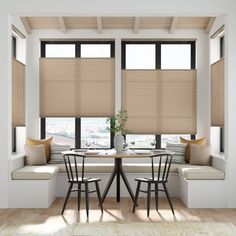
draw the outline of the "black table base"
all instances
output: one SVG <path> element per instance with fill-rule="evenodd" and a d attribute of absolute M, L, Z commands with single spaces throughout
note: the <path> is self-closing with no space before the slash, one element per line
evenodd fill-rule
<path fill-rule="evenodd" d="M 132 191 L 131 187 L 125 174 L 122 164 L 122 158 L 115 158 L 114 168 L 112 173 L 107 184 L 104 192 L 102 196 L 102 203 L 103 203 L 111 186 L 113 182 L 115 177 L 116 177 L 116 198 L 117 202 L 120 202 L 120 176 L 121 176 L 130 195 L 133 201 L 134 201 L 134 195 Z"/>

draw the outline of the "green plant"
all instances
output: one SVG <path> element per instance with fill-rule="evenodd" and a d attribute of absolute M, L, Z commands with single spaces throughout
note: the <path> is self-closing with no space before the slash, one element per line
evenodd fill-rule
<path fill-rule="evenodd" d="M 128 117 L 127 114 L 127 110 L 123 109 L 125 108 L 120 108 L 122 109 L 114 116 L 111 116 L 113 117 L 107 119 L 106 122 L 106 123 L 110 126 L 106 128 L 112 133 L 115 134 L 119 132 L 121 132 L 122 136 L 123 135 L 128 131 L 125 128 L 125 122 L 126 122 Z"/>

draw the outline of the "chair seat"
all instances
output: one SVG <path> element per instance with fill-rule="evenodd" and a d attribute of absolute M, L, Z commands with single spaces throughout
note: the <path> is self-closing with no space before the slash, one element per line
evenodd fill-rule
<path fill-rule="evenodd" d="M 83 181 L 81 177 L 78 177 L 78 179 L 76 178 L 68 180 L 69 183 L 85 183 L 98 182 L 102 180 L 98 178 L 83 178 Z"/>
<path fill-rule="evenodd" d="M 165 183 L 168 181 L 164 180 L 162 181 L 160 178 L 159 181 L 157 177 L 156 176 L 153 180 L 150 176 L 150 178 L 136 178 L 135 181 L 151 183 Z"/>

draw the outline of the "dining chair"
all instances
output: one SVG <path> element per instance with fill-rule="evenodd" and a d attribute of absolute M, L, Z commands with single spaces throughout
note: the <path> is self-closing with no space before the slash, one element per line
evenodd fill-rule
<path fill-rule="evenodd" d="M 61 214 L 63 214 L 70 196 L 71 192 L 77 192 L 77 197 L 78 211 L 80 210 L 80 206 L 81 194 L 83 191 L 85 194 L 86 210 L 87 217 L 89 217 L 89 193 L 97 192 L 98 199 L 100 208 L 102 213 L 103 213 L 102 201 L 100 191 L 99 185 L 99 181 L 101 181 L 101 179 L 97 178 L 89 178 L 85 177 L 84 165 L 86 156 L 80 155 L 81 154 L 76 154 L 72 153 L 74 154 L 67 154 L 63 155 L 65 165 L 68 179 L 69 186 Z M 92 184 L 90 183 L 95 183 L 96 190 L 89 190 L 89 184 Z M 72 189 L 75 184 L 76 188 Z M 84 189 L 81 187 L 84 186 Z"/>
<path fill-rule="evenodd" d="M 167 189 L 166 184 L 168 182 L 168 178 L 172 160 L 172 154 L 166 153 L 160 153 L 162 154 L 157 154 L 150 157 L 151 159 L 151 177 L 143 178 L 136 178 L 135 181 L 137 181 L 137 186 L 136 191 L 133 208 L 133 214 L 135 211 L 135 209 L 137 205 L 138 195 L 139 197 L 139 192 L 147 193 L 147 216 L 149 217 L 151 198 L 151 192 L 155 192 L 155 197 L 156 209 L 158 212 L 158 202 L 159 192 L 165 192 L 168 201 L 173 214 L 175 214 L 174 211 L 172 203 Z M 158 170 L 155 174 L 154 167 L 154 163 L 157 159 L 158 166 Z M 141 183 L 143 183 L 147 185 L 147 190 L 142 190 L 140 189 L 141 185 Z M 159 184 L 163 186 L 163 189 L 159 188 Z M 152 189 L 152 186 L 154 186 L 154 189 Z"/>

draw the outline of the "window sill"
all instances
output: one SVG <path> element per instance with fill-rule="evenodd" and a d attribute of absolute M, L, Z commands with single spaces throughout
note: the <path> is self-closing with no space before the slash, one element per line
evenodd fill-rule
<path fill-rule="evenodd" d="M 213 153 L 210 155 L 216 158 L 225 159 L 223 160 L 227 159 L 225 157 L 225 153 Z"/>
<path fill-rule="evenodd" d="M 20 153 L 12 153 L 12 155 L 10 159 L 10 160 L 14 160 L 23 158 L 25 155 L 26 154 Z"/>

